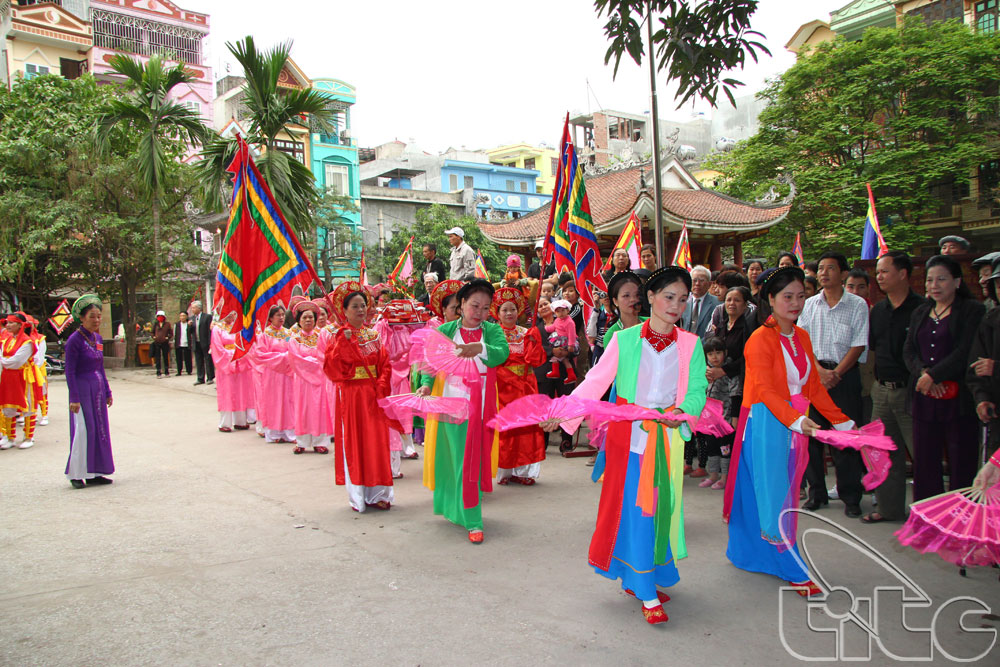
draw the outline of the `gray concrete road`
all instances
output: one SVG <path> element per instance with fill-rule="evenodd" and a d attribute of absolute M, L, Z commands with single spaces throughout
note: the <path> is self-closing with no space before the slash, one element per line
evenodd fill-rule
<path fill-rule="evenodd" d="M 112 664 L 226 665 L 661 664 L 787 665 L 797 663 L 788 650 L 823 659 L 838 656 L 836 614 L 849 610 L 851 597 L 872 599 L 874 588 L 898 585 L 899 576 L 848 544 L 816 530 L 803 539 L 828 582 L 844 588 L 825 606 L 780 597 L 777 579 L 736 570 L 725 558 L 727 532 L 720 520 L 722 494 L 686 481 L 685 502 L 689 558 L 680 563 L 681 580 L 666 607 L 671 622 L 655 628 L 645 624 L 637 603 L 587 566 L 586 555 L 599 493 L 582 459 L 562 459 L 552 448 L 536 487 L 501 487 L 485 501 L 486 543 L 469 545 L 463 530 L 431 514 L 431 495 L 420 483 L 421 462 L 404 461 L 393 510 L 359 515 L 349 510 L 344 489 L 333 485 L 333 456 L 293 455 L 289 445 L 266 444 L 252 432 L 218 433 L 213 387 L 193 387 L 189 376 L 156 380 L 150 371 L 118 371 L 110 378 L 116 401 L 110 413 L 117 470 L 112 486 L 73 490 L 63 475 L 68 441 L 66 385 L 56 377 L 51 384 L 52 424 L 39 429 L 34 449 L 0 451 L 0 665 Z M 892 664 L 885 652 L 927 658 L 934 612 L 955 596 L 972 596 L 1000 613 L 998 570 L 971 570 L 967 579 L 943 561 L 898 546 L 892 536 L 896 524 L 865 526 L 845 518 L 837 501 L 818 515 L 848 529 L 882 555 L 929 598 L 906 603 L 906 632 L 899 621 L 903 604 L 888 591 L 881 591 L 879 620 L 867 634 L 849 614 L 841 629 L 843 658 L 872 646 L 870 664 Z M 948 604 L 937 616 L 934 635 L 942 648 L 967 658 L 988 648 L 1000 623 L 977 612 L 966 617 L 965 625 L 982 633 L 960 632 L 957 617 L 976 603 Z M 807 516 L 800 528 L 833 530 Z M 858 619 L 871 619 L 867 602 L 857 604 Z M 996 645 L 982 664 L 1000 664 Z M 948 662 L 939 650 L 933 663 Z M 920 595 L 907 583 L 908 597 Z"/>

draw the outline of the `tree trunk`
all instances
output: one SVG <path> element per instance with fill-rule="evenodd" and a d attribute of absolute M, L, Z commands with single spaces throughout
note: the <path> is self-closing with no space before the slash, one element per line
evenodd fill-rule
<path fill-rule="evenodd" d="M 161 265 L 160 242 L 160 205 L 158 192 L 154 192 L 152 206 L 153 236 L 153 247 L 155 267 L 155 276 L 156 310 L 162 309 L 162 282 Z"/>
<path fill-rule="evenodd" d="M 125 332 L 125 339 L 126 347 L 124 363 L 125 367 L 133 367 L 137 366 L 136 322 L 137 318 L 137 288 L 126 274 L 120 278 L 122 306 L 122 321 Z"/>

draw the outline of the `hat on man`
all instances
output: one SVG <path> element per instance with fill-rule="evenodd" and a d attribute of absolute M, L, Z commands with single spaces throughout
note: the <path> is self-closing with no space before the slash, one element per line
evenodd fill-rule
<path fill-rule="evenodd" d="M 960 246 L 964 251 L 968 251 L 970 249 L 970 245 L 969 241 L 962 237 L 955 235 L 948 235 L 950 236 L 945 236 L 939 239 L 938 243 L 939 249 L 946 243 L 951 242 Z"/>
<path fill-rule="evenodd" d="M 458 236 L 463 239 L 464 239 L 465 234 L 463 229 L 459 227 L 454 227 L 445 231 L 448 236 L 453 234 Z"/>
<path fill-rule="evenodd" d="M 991 252 L 974 260 L 971 265 L 973 269 L 978 269 L 983 266 L 992 266 L 998 257 L 1000 257 L 1000 252 Z"/>
<path fill-rule="evenodd" d="M 1000 254 L 993 260 L 991 265 L 993 271 L 990 277 L 990 280 L 1000 278 Z"/>
<path fill-rule="evenodd" d="M 158 310 L 156 313 L 156 315 L 157 317 L 162 316 L 166 317 L 166 313 L 162 310 Z"/>
<path fill-rule="evenodd" d="M 539 240 L 535 243 L 534 247 L 537 251 L 537 249 L 542 249 L 544 246 L 544 242 L 543 240 Z"/>

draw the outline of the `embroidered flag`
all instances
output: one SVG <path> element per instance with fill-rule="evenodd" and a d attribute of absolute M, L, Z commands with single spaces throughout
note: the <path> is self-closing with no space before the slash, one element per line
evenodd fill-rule
<path fill-rule="evenodd" d="M 611 268 L 613 255 L 619 249 L 625 249 L 630 259 L 630 269 L 634 270 L 641 267 L 640 260 L 640 249 L 642 245 L 641 236 L 641 223 L 633 210 L 619 238 L 607 259 L 603 267 L 605 271 Z"/>
<path fill-rule="evenodd" d="M 690 246 L 688 232 L 685 221 L 683 224 L 681 232 L 672 262 L 673 266 L 678 266 L 690 271 L 692 267 L 691 251 Z"/>
<path fill-rule="evenodd" d="M 407 245 L 389 276 L 388 281 L 393 288 L 409 296 L 408 287 L 408 281 L 412 276 L 413 272 L 412 253 L 412 245 L 414 237 L 411 237 Z"/>
<path fill-rule="evenodd" d="M 256 166 L 242 137 L 238 137 L 238 150 L 227 170 L 234 174 L 234 188 L 217 276 L 217 284 L 213 300 L 214 308 L 223 318 L 233 311 L 238 315 L 231 332 L 235 334 L 234 360 L 242 357 L 252 346 L 257 325 L 263 325 L 269 308 L 280 301 L 287 305 L 295 285 L 306 291 L 313 282 L 322 283 L 294 233 L 284 218 L 267 185 Z"/>
<path fill-rule="evenodd" d="M 560 157 L 553 197 L 551 202 L 548 227 L 543 254 L 545 266 L 554 260 L 557 272 L 570 271 L 575 276 L 578 294 L 586 305 L 593 307 L 592 289 L 596 287 L 602 291 L 608 290 L 601 272 L 602 264 L 583 177 L 583 171 L 579 167 L 576 152 L 569 130 L 567 114 L 559 149 Z"/>
<path fill-rule="evenodd" d="M 795 241 L 792 248 L 792 254 L 796 257 L 798 266 L 801 270 L 805 268 L 804 254 L 801 243 L 800 232 L 797 232 Z"/>
<path fill-rule="evenodd" d="M 475 277 L 487 280 L 490 280 L 481 251 L 477 249 L 475 264 Z"/>
<path fill-rule="evenodd" d="M 874 199 L 870 184 L 866 183 L 869 201 L 864 228 L 861 255 L 861 259 L 877 259 L 890 252 L 881 233 L 879 223 L 877 217 Z"/>

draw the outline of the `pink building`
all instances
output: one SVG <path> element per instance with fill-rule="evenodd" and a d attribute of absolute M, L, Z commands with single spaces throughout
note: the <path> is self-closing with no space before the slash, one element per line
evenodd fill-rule
<path fill-rule="evenodd" d="M 90 0 L 93 41 L 91 56 L 93 65 L 92 73 L 98 80 L 115 78 L 108 63 L 115 54 L 121 53 L 146 60 L 153 54 L 159 54 L 167 58 L 169 63 L 182 62 L 193 74 L 196 81 L 173 88 L 176 100 L 200 114 L 206 125 L 211 127 L 213 118 L 214 82 L 206 51 L 209 32 L 209 15 L 184 10 L 168 0 Z"/>

